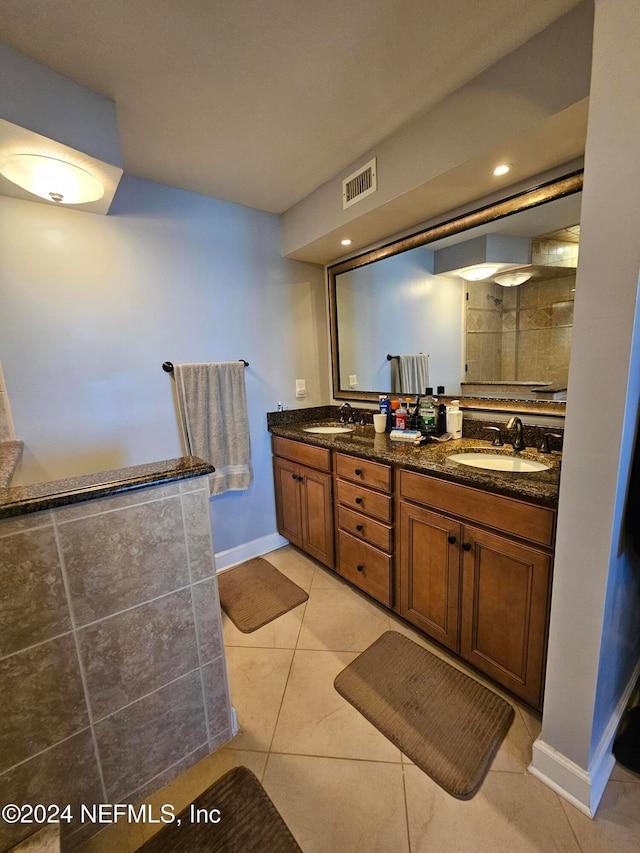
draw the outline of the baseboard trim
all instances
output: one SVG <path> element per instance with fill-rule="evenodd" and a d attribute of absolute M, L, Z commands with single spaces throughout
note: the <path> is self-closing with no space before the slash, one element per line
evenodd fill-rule
<path fill-rule="evenodd" d="M 532 761 L 528 768 L 529 772 L 590 818 L 595 817 L 597 809 L 615 764 L 612 748 L 620 721 L 630 700 L 640 675 L 640 662 L 638 662 L 630 679 L 613 712 L 587 770 L 576 764 L 539 737 L 533 744 Z"/>
<path fill-rule="evenodd" d="M 216 571 L 219 572 L 252 558 L 263 555 L 284 546 L 288 544 L 288 540 L 281 536 L 277 533 L 273 533 L 238 546 L 215 554 Z"/>

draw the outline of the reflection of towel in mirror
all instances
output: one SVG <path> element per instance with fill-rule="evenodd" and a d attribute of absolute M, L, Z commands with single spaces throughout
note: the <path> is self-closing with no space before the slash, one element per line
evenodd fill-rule
<path fill-rule="evenodd" d="M 420 354 L 401 355 L 398 358 L 399 363 L 400 393 L 424 394 L 426 386 L 429 384 L 428 373 L 428 356 L 424 354 Z"/>
<path fill-rule="evenodd" d="M 174 369 L 179 409 L 187 453 L 201 458 L 215 466 L 215 472 L 209 476 L 211 496 L 232 490 L 246 490 L 252 482 L 251 454 L 245 384 L 245 367 L 241 361 L 207 364 L 177 364 Z"/>

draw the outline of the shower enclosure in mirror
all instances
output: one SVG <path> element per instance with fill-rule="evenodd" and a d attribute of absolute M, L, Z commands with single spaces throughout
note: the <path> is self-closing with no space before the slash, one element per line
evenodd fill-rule
<path fill-rule="evenodd" d="M 577 172 L 330 267 L 329 281 L 334 398 L 376 400 L 380 393 L 424 393 L 424 387 L 413 387 L 411 376 L 428 374 L 427 385 L 445 387 L 446 397 L 461 396 L 466 407 L 497 409 L 501 400 L 511 400 L 507 408 L 547 410 L 549 414 L 563 414 L 566 393 L 578 253 L 582 172 Z"/>

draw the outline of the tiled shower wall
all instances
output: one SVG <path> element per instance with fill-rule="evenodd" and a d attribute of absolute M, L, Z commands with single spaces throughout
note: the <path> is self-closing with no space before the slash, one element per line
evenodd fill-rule
<path fill-rule="evenodd" d="M 0 697 L 0 802 L 5 803 L 70 803 L 76 815 L 80 804 L 137 802 L 232 737 L 231 718 L 205 476 L 0 521 Z M 102 826 L 61 823 L 62 850 L 73 850 Z M 5 850 L 39 827 L 0 824 L 0 850 Z"/>
<path fill-rule="evenodd" d="M 547 381 L 566 387 L 571 345 L 575 280 L 575 274 L 540 282 L 531 281 L 517 287 L 505 288 L 495 284 L 481 282 L 470 286 L 467 310 L 467 341 L 465 381 Z"/>

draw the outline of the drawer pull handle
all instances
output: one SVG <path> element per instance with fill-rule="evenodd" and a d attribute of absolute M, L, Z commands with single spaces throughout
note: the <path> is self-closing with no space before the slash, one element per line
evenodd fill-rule
<path fill-rule="evenodd" d="M 355 503 L 359 505 L 361 505 L 363 502 L 363 498 L 359 497 L 355 498 Z"/>
<path fill-rule="evenodd" d="M 463 550 L 467 552 L 471 551 L 472 546 L 471 543 L 464 542 L 462 546 Z"/>
<path fill-rule="evenodd" d="M 356 566 L 358 572 L 363 572 L 364 570 L 364 565 L 360 564 L 361 565 L 357 565 L 357 568 Z"/>
<path fill-rule="evenodd" d="M 358 468 L 356 468 L 354 473 L 356 474 L 354 475 L 361 476 L 362 474 L 362 470 Z"/>
<path fill-rule="evenodd" d="M 360 532 L 364 529 L 364 526 L 361 524 L 357 524 L 356 526 L 356 530 Z"/>
<path fill-rule="evenodd" d="M 457 540 L 455 535 L 450 535 L 449 534 L 448 539 L 449 544 L 455 544 Z"/>

